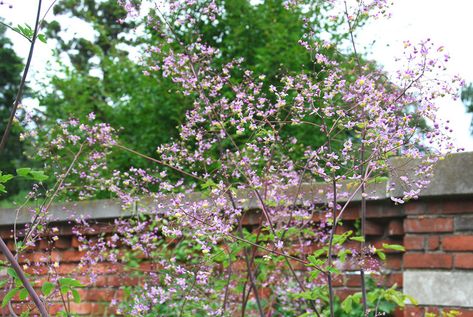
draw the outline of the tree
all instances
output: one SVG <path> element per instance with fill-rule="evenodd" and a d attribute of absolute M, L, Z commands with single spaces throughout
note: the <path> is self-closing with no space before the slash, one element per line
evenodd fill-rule
<path fill-rule="evenodd" d="M 0 61 L 1 59 L 0 68 L 0 131 L 4 131 L 18 88 L 20 75 L 23 68 L 23 64 L 20 57 L 17 56 L 12 46 L 11 40 L 6 37 L 5 32 L 6 28 L 0 24 Z M 7 173 L 14 173 L 16 168 L 20 167 L 22 162 L 26 161 L 22 142 L 20 142 L 20 135 L 23 129 L 18 120 L 14 125 L 10 135 L 11 140 L 7 145 L 4 151 L 0 157 L 0 166 L 2 166 L 2 172 Z M 20 181 L 16 180 L 12 180 L 8 185 L 8 197 L 17 194 L 22 187 Z M 4 197 L 4 193 L 0 193 Z"/>
<path fill-rule="evenodd" d="M 110 123 L 113 127 L 122 129 L 121 140 L 125 145 L 149 156 L 154 156 L 156 147 L 178 136 L 178 126 L 183 122 L 185 112 L 192 107 L 192 99 L 175 93 L 177 86 L 172 79 L 154 76 L 142 76 L 143 66 L 130 57 L 129 45 L 134 46 L 134 53 L 141 50 L 142 45 L 157 45 L 164 40 L 150 27 L 144 33 L 135 32 L 132 40 L 125 39 L 133 28 L 143 24 L 139 21 L 117 23 L 125 11 L 113 0 L 76 2 L 78 1 L 59 1 L 54 10 L 55 14 L 78 18 L 90 25 L 98 34 L 91 40 L 80 37 L 66 41 L 62 39 L 61 26 L 56 22 L 50 22 L 48 36 L 58 40 L 58 60 L 66 56 L 71 61 L 62 63 L 60 74 L 54 75 L 39 93 L 40 102 L 45 108 L 45 130 L 55 125 L 58 119 L 73 117 L 84 120 L 89 112 L 94 112 L 99 120 Z M 220 1 L 218 5 L 224 7 L 226 14 L 218 18 L 218 24 L 210 26 L 206 23 L 196 24 L 203 41 L 221 50 L 221 55 L 215 62 L 222 65 L 229 62 L 237 56 L 243 58 L 251 71 L 268 76 L 268 85 L 279 85 L 281 77 L 304 68 L 310 73 L 317 70 L 318 66 L 311 62 L 312 57 L 300 46 L 286 44 L 296 42 L 302 38 L 306 29 L 301 17 L 321 16 L 328 5 L 318 5 L 310 12 L 284 10 L 283 0 L 269 0 L 256 5 L 247 0 Z M 125 153 L 120 153 L 113 164 L 115 169 L 124 170 L 131 166 L 140 167 L 150 166 L 147 161 Z M 313 37 L 327 32 L 340 41 L 344 38 L 336 32 L 339 24 L 319 18 L 315 21 Z M 314 137 L 314 131 L 309 127 L 291 127 L 301 140 L 307 143 L 321 143 L 323 138 Z M 346 69 L 352 69 L 353 61 L 349 55 L 339 54 L 334 47 L 324 49 L 325 53 L 346 64 Z M 184 39 L 193 36 L 186 29 L 177 27 L 175 31 Z M 180 50 L 179 45 L 173 43 L 173 49 Z M 235 74 L 240 80 L 243 74 Z"/>
<path fill-rule="evenodd" d="M 473 113 L 473 84 L 470 83 L 470 84 L 462 89 L 461 95 L 461 99 L 467 109 L 467 112 L 472 113 Z M 473 127 L 473 120 L 471 123 L 471 127 Z M 473 134 L 473 129 L 472 132 Z"/>

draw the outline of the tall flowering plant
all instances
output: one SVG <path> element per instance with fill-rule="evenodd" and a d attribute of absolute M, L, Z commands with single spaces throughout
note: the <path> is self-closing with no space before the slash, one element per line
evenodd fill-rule
<path fill-rule="evenodd" d="M 333 19 L 345 24 L 353 58 L 347 68 L 325 52 L 337 50 L 331 43 L 316 37 L 311 25 L 317 17 L 308 15 L 304 21 L 307 34 L 297 43 L 287 43 L 302 46 L 312 58 L 313 70 L 281 75 L 277 85 L 268 84 L 265 76 L 245 69 L 245 60 L 235 59 L 223 65 L 219 62 L 222 52 L 201 40 L 197 25 L 206 24 L 210 29 L 225 12 L 220 2 L 211 0 L 174 0 L 163 4 L 159 3 L 149 12 L 148 25 L 160 41 L 146 50 L 144 76 L 162 76 L 171 78 L 180 88 L 173 92 L 191 97 L 194 102 L 176 140 L 157 148 L 155 157 L 148 157 L 122 145 L 109 125 L 94 122 L 93 113 L 88 124 L 69 120 L 50 133 L 55 141 L 38 154 L 68 164 L 50 167 L 57 171 L 58 185 L 48 195 L 50 201 L 62 193 L 77 191 L 82 199 L 98 190 L 110 192 L 120 199 L 125 208 L 134 208 L 137 216 L 115 220 L 115 233 L 89 242 L 80 229 L 76 232 L 87 254 L 82 264 L 125 261 L 117 249 L 124 246 L 134 254 L 141 254 L 157 263 L 157 269 L 144 274 L 144 284 L 129 292 L 127 301 L 116 303 L 118 311 L 126 315 L 151 316 L 221 316 L 240 315 L 336 316 L 338 307 L 334 292 L 334 282 L 345 262 L 359 269 L 362 291 L 349 297 L 340 306 L 347 315 L 359 304 L 362 316 L 374 316 L 381 312 L 378 298 L 402 305 L 406 297 L 392 289 L 374 292 L 367 286 L 365 271 L 378 271 L 384 252 L 365 243 L 366 204 L 375 194 L 370 191 L 369 184 L 390 173 L 399 177 L 402 193 L 392 197 L 393 203 L 400 204 L 416 198 L 429 181 L 434 163 L 455 149 L 444 132 L 450 128 L 437 120 L 435 100 L 440 97 L 456 95 L 461 79 L 444 79 L 439 73 L 444 71 L 448 56 L 428 40 L 415 44 L 406 41 L 400 71 L 390 75 L 362 59 L 357 52 L 353 33 L 362 20 L 387 14 L 386 2 L 377 0 L 344 2 L 330 1 Z M 132 168 L 128 171 L 110 171 L 111 178 L 102 178 L 99 171 L 107 168 L 107 160 L 112 149 L 129 151 L 157 163 L 155 168 L 147 170 Z M 361 199 L 361 229 L 357 234 L 337 230 L 344 213 L 357 196 Z M 47 202 L 25 236 L 25 245 L 33 243 L 47 225 L 38 225 L 50 206 Z M 298 127 L 323 137 L 325 143 L 317 145 L 298 139 L 293 130 Z M 284 9 L 311 12 L 317 1 L 287 1 Z M 395 155 L 411 159 L 416 168 L 406 175 L 391 160 Z M 140 19 L 140 12 L 133 2 L 122 1 L 129 15 L 123 19 Z M 251 227 L 246 224 L 252 208 L 259 211 Z M 345 246 L 347 240 L 359 241 L 360 247 L 352 248 Z M 80 181 L 80 187 L 66 179 L 74 173 Z M 135 208 L 144 198 L 147 207 Z M 83 226 L 88 226 L 85 219 L 75 219 Z M 422 122 L 427 122 L 428 130 L 420 130 Z M 403 248 L 386 244 L 385 248 Z M 394 184 L 389 184 L 389 190 L 394 192 Z"/>

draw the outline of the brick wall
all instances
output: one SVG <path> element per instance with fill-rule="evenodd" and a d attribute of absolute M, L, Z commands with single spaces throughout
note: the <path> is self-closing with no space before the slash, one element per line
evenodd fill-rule
<path fill-rule="evenodd" d="M 406 251 L 403 257 L 403 270 L 407 272 L 411 271 L 418 274 L 412 276 L 425 276 L 424 281 L 413 280 L 405 291 L 416 292 L 418 296 L 425 297 L 427 296 L 420 293 L 419 286 L 415 283 L 436 283 L 429 280 L 429 275 L 425 272 L 430 272 L 438 278 L 443 275 L 452 274 L 461 278 L 465 277 L 470 285 L 470 291 L 473 287 L 473 280 L 470 274 L 473 269 L 473 198 L 468 196 L 436 198 L 432 200 L 424 199 L 405 205 L 404 231 L 405 229 L 404 243 Z M 443 295 L 438 296 L 437 301 L 440 308 L 446 310 L 455 308 L 463 312 L 463 316 L 473 316 L 473 309 L 455 307 L 459 298 L 463 296 L 464 292 L 469 290 L 460 290 L 455 287 L 449 288 L 443 284 Z M 405 316 L 423 316 L 424 312 L 430 310 L 426 307 L 409 308 Z M 471 303 L 464 302 L 464 306 L 471 306 Z M 421 299 L 428 301 L 426 297 Z M 436 295 L 431 292 L 431 296 Z"/>
<path fill-rule="evenodd" d="M 424 296 L 419 288 L 426 283 L 434 286 L 442 282 L 437 280 L 439 274 L 451 273 L 461 280 L 469 279 L 473 270 L 473 196 L 425 197 L 402 206 L 396 206 L 389 200 L 372 201 L 368 203 L 366 233 L 368 242 L 380 248 L 383 243 L 404 244 L 406 253 L 390 251 L 383 269 L 384 275 L 375 277 L 387 286 L 397 284 L 415 297 L 420 296 L 420 306 L 408 306 L 405 311 L 396 311 L 396 317 L 424 316 L 424 312 L 456 309 L 462 311 L 464 317 L 473 317 L 473 304 L 467 300 L 456 302 L 464 290 L 455 288 L 441 291 L 451 296 L 436 295 L 430 291 Z M 131 270 L 123 265 L 114 263 L 102 263 L 89 267 L 80 267 L 79 262 L 84 253 L 77 237 L 73 235 L 72 225 L 66 222 L 54 224 L 59 228 L 58 239 L 54 240 L 47 236 L 36 245 L 20 256 L 19 260 L 28 273 L 42 275 L 46 280 L 48 272 L 56 261 L 59 266 L 52 268 L 61 275 L 74 276 L 88 285 L 80 291 L 83 302 L 79 304 L 72 304 L 71 310 L 81 315 L 98 315 L 105 316 L 113 312 L 108 303 L 114 298 L 118 298 L 122 295 L 120 286 L 135 285 L 140 282 L 138 277 L 134 277 Z M 347 266 L 346 274 L 336 280 L 336 293 L 343 297 L 359 290 L 360 280 L 356 272 Z M 358 217 L 360 207 L 355 204 L 345 212 L 341 230 L 353 230 Z M 109 220 L 99 220 L 97 224 L 83 233 L 92 238 L 100 234 L 110 234 L 113 230 Z M 0 232 L 1 236 L 12 246 L 11 226 L 4 226 Z M 154 264 L 145 259 L 140 265 L 139 270 L 155 270 Z M 52 304 L 49 308 L 53 314 L 62 307 L 59 302 Z M 16 302 L 13 307 L 18 311 L 24 310 L 27 304 Z M 251 216 L 245 220 L 245 225 L 251 227 L 256 218 Z M 85 277 L 92 272 L 96 275 L 95 281 L 91 283 Z M 353 247 L 357 247 L 357 243 L 351 242 Z M 32 263 L 41 263 L 34 267 Z M 473 278 L 470 287 L 473 289 Z M 424 280 L 418 280 L 421 275 Z"/>

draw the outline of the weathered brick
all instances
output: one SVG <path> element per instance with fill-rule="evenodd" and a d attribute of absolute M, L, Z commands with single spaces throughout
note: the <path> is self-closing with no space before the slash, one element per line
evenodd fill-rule
<path fill-rule="evenodd" d="M 473 213 L 473 201 L 469 200 L 449 200 L 451 201 L 430 202 L 428 205 L 428 213 L 433 214 L 431 213 L 438 214 L 458 214 Z"/>
<path fill-rule="evenodd" d="M 417 218 L 415 219 L 406 219 L 404 223 L 404 228 L 406 232 L 419 233 L 444 232 L 452 232 L 454 228 L 453 227 L 453 218 Z"/>
<path fill-rule="evenodd" d="M 402 287 L 403 285 L 403 277 L 402 273 L 390 273 L 392 274 L 387 274 L 386 279 L 386 286 L 392 286 L 396 283 L 398 287 Z"/>
<path fill-rule="evenodd" d="M 51 257 L 52 261 L 57 262 L 62 262 L 66 263 L 73 262 L 78 262 L 85 256 L 86 252 L 84 251 L 73 250 L 59 251 L 55 250 L 51 252 Z"/>
<path fill-rule="evenodd" d="M 81 294 L 81 300 L 83 301 L 96 302 L 101 302 L 106 301 L 108 302 L 112 300 L 114 296 L 116 291 L 114 289 L 108 288 L 102 288 L 100 289 L 94 288 L 90 289 L 83 289 L 79 290 L 80 296 Z"/>
<path fill-rule="evenodd" d="M 341 288 L 340 289 L 336 289 L 335 292 L 336 296 L 337 296 L 342 300 L 343 300 L 350 295 L 351 295 L 357 292 L 358 291 L 357 289 Z"/>
<path fill-rule="evenodd" d="M 473 215 L 465 215 L 461 216 L 456 216 L 455 219 L 454 223 L 455 225 L 455 231 L 473 231 Z"/>
<path fill-rule="evenodd" d="M 404 234 L 403 222 L 402 221 L 397 219 L 392 219 L 388 224 L 387 232 L 389 236 L 399 236 Z"/>
<path fill-rule="evenodd" d="M 415 202 L 410 202 L 404 205 L 404 211 L 406 215 L 412 215 L 425 214 L 427 210 L 427 204 L 423 202 L 419 201 L 413 201 Z"/>
<path fill-rule="evenodd" d="M 450 251 L 473 251 L 473 235 L 453 235 L 449 236 L 446 236 L 442 238 L 442 246 L 443 250 Z"/>
<path fill-rule="evenodd" d="M 406 253 L 403 258 L 403 265 L 404 269 L 409 268 L 415 269 L 413 268 L 424 269 L 430 268 L 447 269 L 452 268 L 453 260 L 452 255 L 448 254 L 434 253 Z"/>
<path fill-rule="evenodd" d="M 462 314 L 458 315 L 461 317 L 473 317 L 473 309 L 463 308 L 456 308 L 453 310 L 456 310 L 460 312 Z M 444 308 L 443 311 L 446 312 L 447 312 L 451 309 Z"/>
<path fill-rule="evenodd" d="M 361 285 L 361 280 L 360 275 L 356 274 L 357 275 L 350 274 L 345 276 L 345 286 L 350 287 L 360 287 Z"/>
<path fill-rule="evenodd" d="M 402 207 L 388 204 L 376 204 L 370 203 L 367 207 L 366 214 L 367 218 L 379 218 L 396 217 L 400 217 L 404 215 L 404 211 Z"/>
<path fill-rule="evenodd" d="M 56 240 L 54 242 L 54 247 L 60 249 L 66 249 L 71 247 L 71 238 L 69 237 L 61 236 Z"/>
<path fill-rule="evenodd" d="M 384 231 L 384 226 L 383 226 L 380 224 L 370 220 L 366 220 L 365 233 L 367 235 L 383 235 Z"/>
<path fill-rule="evenodd" d="M 414 306 L 408 305 L 410 306 L 406 306 L 404 310 L 404 317 L 423 317 L 424 315 L 424 308 L 416 306 Z"/>
<path fill-rule="evenodd" d="M 473 269 L 473 254 L 469 253 L 459 253 L 454 255 L 454 266 L 455 268 L 464 269 Z"/>
<path fill-rule="evenodd" d="M 436 250 L 439 248 L 440 244 L 440 236 L 436 236 L 437 235 L 433 236 L 429 236 L 427 239 L 427 249 L 430 250 Z"/>
<path fill-rule="evenodd" d="M 404 237 L 404 242 L 403 244 L 407 251 L 408 250 L 423 250 L 424 248 L 424 243 L 425 239 L 423 235 L 407 235 L 405 236 Z"/>

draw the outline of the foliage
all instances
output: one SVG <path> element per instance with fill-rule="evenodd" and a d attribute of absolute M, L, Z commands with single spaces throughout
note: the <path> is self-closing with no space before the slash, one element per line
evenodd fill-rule
<path fill-rule="evenodd" d="M 17 56 L 12 47 L 12 43 L 5 35 L 5 27 L 0 25 L 0 61 L 1 59 L 0 68 L 0 131 L 4 131 L 7 119 L 9 118 L 12 105 L 18 89 L 19 80 L 23 66 L 21 59 Z M 11 139 L 5 150 L 0 156 L 0 165 L 3 173 L 14 173 L 15 169 L 21 166 L 26 160 L 24 153 L 24 147 L 20 139 L 23 129 L 17 120 L 13 127 L 10 137 Z M 8 183 L 8 193 L 6 196 L 4 190 L 0 190 L 0 197 L 3 199 L 11 195 L 14 195 L 22 189 L 28 188 L 30 184 L 25 184 L 15 179 Z M 21 121 L 22 115 L 20 113 L 19 117 Z"/>
<path fill-rule="evenodd" d="M 461 99 L 467 109 L 467 112 L 473 112 L 473 84 L 470 83 L 468 86 L 464 87 L 461 93 Z M 473 126 L 473 121 L 472 124 Z"/>
<path fill-rule="evenodd" d="M 113 0 L 102 1 L 59 1 L 53 10 L 56 15 L 71 15 L 90 25 L 98 34 L 92 40 L 80 37 L 65 41 L 60 23 L 54 21 L 49 23 L 47 36 L 58 41 L 57 59 L 61 64 L 61 73 L 51 76 L 51 80 L 38 92 L 41 104 L 45 106 L 44 122 L 40 126 L 42 131 L 47 133 L 58 121 L 72 117 L 82 120 L 91 112 L 95 113 L 98 120 L 109 123 L 113 127 L 121 130 L 120 140 L 123 144 L 149 156 L 154 155 L 156 147 L 178 136 L 178 126 L 183 122 L 185 112 L 192 107 L 192 99 L 176 92 L 180 88 L 172 79 L 160 76 L 142 76 L 143 69 L 130 54 L 143 53 L 143 45 L 155 45 L 163 41 L 150 26 L 144 33 L 136 32 L 131 40 L 128 35 L 135 26 L 143 24 L 139 21 L 116 23 L 124 14 L 124 10 Z M 196 26 L 202 35 L 202 40 L 221 50 L 221 54 L 214 62 L 222 66 L 237 57 L 244 58 L 246 67 L 254 72 L 255 76 L 266 74 L 268 85 L 279 85 L 281 76 L 305 69 L 309 72 L 320 70 L 320 66 L 311 62 L 310 55 L 300 46 L 286 43 L 297 43 L 307 29 L 301 19 L 305 15 L 324 17 L 328 4 L 318 4 L 309 12 L 304 14 L 300 11 L 287 11 L 280 0 L 265 1 L 257 5 L 250 4 L 248 0 L 218 1 L 227 13 L 219 17 L 216 27 L 200 22 Z M 137 168 L 150 167 L 149 161 L 125 152 L 114 153 L 111 169 L 125 170 L 132 166 Z M 317 145 L 324 141 L 310 126 L 286 128 L 288 133 L 297 135 L 302 142 Z M 314 20 L 314 37 L 326 32 L 330 34 L 339 42 L 344 38 L 337 31 L 340 22 L 330 23 L 324 18 Z M 349 55 L 338 54 L 333 47 L 324 49 L 325 53 L 346 64 L 347 70 L 354 67 Z M 188 38 L 192 36 L 185 28 L 176 29 L 179 37 Z M 235 74 L 235 80 L 241 80 L 243 74 Z M 173 45 L 174 49 L 179 50 L 179 46 Z"/>
<path fill-rule="evenodd" d="M 111 194 L 119 199 L 124 209 L 132 209 L 132 215 L 113 221 L 113 232 L 89 239 L 85 233 L 91 225 L 80 215 L 76 216 L 74 232 L 85 254 L 81 266 L 93 266 L 100 262 L 123 265 L 131 271 L 139 267 L 141 257 L 156 268 L 142 273 L 138 288 L 126 289 L 127 300 L 117 304 L 121 314 L 137 316 L 173 315 L 192 316 L 270 315 L 305 316 L 368 315 L 402 306 L 408 297 L 393 288 L 377 288 L 363 278 L 366 271 L 378 272 L 387 249 L 403 251 L 403 246 L 386 244 L 378 249 L 366 242 L 363 224 L 355 233 L 338 231 L 343 214 L 358 193 L 361 198 L 361 225 L 365 219 L 366 205 L 371 197 L 366 187 L 391 172 L 399 177 L 402 193 L 390 198 L 398 205 L 414 199 L 429 182 L 434 164 L 454 149 L 448 137 L 441 132 L 449 128 L 436 119 L 436 96 L 455 95 L 460 79 L 445 80 L 437 74 L 449 60 L 428 40 L 415 44 L 405 42 L 404 63 L 398 72 L 390 76 L 357 56 L 353 31 L 367 19 L 387 14 L 384 1 L 360 2 L 340 7 L 332 0 L 321 10 L 318 1 L 266 1 L 261 5 L 251 6 L 245 1 L 182 0 L 169 2 L 166 7 L 155 6 L 147 13 L 146 28 L 153 41 L 145 41 L 143 77 L 138 77 L 135 66 L 122 51 L 115 50 L 119 34 L 141 24 L 139 5 L 125 0 L 111 16 L 97 13 L 112 2 L 85 1 L 76 7 L 71 0 L 56 9 L 70 11 L 100 25 L 122 13 L 118 25 L 100 31 L 96 42 L 60 42 L 69 52 L 72 65 L 65 80 L 57 77 L 54 84 L 62 89 L 59 94 L 45 93 L 43 101 L 57 105 L 86 103 L 91 109 L 80 108 L 78 117 L 58 121 L 53 111 L 73 111 L 66 107 L 49 109 L 44 138 L 31 137 L 38 145 L 37 155 L 49 163 L 45 172 L 30 168 L 17 169 L 17 175 L 43 182 L 49 174 L 55 183 L 44 193 L 33 193 L 32 198 L 40 201 L 15 248 L 20 253 L 33 245 L 42 235 L 57 238 L 57 229 L 48 223 L 48 211 L 57 197 L 88 199 L 100 193 Z M 187 110 L 173 140 L 157 146 L 156 152 L 144 145 L 148 155 L 128 147 L 119 136 L 120 131 L 107 122 L 128 103 L 130 117 L 135 115 L 138 100 L 146 102 L 149 91 L 129 87 L 117 94 L 134 77 L 160 91 L 169 82 L 171 106 L 177 98 L 187 101 Z M 334 281 L 346 265 L 357 269 L 361 280 L 362 290 L 341 302 L 336 299 Z M 78 302 L 77 281 L 54 273 L 54 264 L 48 271 L 56 282 L 56 292 Z M 123 170 L 117 152 L 123 150 L 151 162 L 141 168 L 133 166 Z M 349 29 L 330 43 L 321 39 L 319 28 L 325 29 L 331 20 L 334 30 L 345 24 Z M 407 173 L 391 159 L 398 154 L 411 161 L 415 169 Z M 340 54 L 337 41 L 352 39 L 353 54 Z M 231 10 L 248 12 L 249 19 L 242 30 Z M 418 117 L 432 121 L 433 130 L 421 135 Z M 299 57 L 287 61 L 288 53 L 280 49 L 282 41 L 297 40 L 286 45 Z M 254 224 L 244 223 L 250 208 L 259 210 Z M 334 15 L 330 20 L 311 15 L 325 10 Z M 240 36 L 256 43 L 249 49 L 239 44 Z M 313 184 L 321 181 L 328 185 L 316 193 L 311 192 Z M 130 66 L 130 71 L 113 67 L 118 60 Z M 52 285 L 43 283 L 43 296 L 53 291 Z M 99 98 L 116 83 L 117 87 L 104 100 Z M 279 58 L 285 59 L 284 67 L 273 72 Z M 278 17 L 279 26 L 267 27 L 272 17 Z M 246 25 L 259 32 L 255 37 L 248 35 Z M 131 132 L 136 140 L 146 139 L 137 130 Z M 303 27 L 300 38 L 292 33 L 292 20 L 296 31 Z M 14 293 L 22 291 L 11 276 Z M 84 81 L 90 91 L 78 92 Z M 12 178 L 8 174 L 1 174 L 5 183 Z M 58 25 L 50 24 L 50 37 Z M 102 71 L 98 77 L 92 73 L 97 68 Z M 99 56 L 98 66 L 93 60 L 92 55 Z M 147 204 L 138 206 L 145 196 Z M 74 53 L 75 44 L 82 55 Z M 301 63 L 309 56 L 308 65 Z"/>

